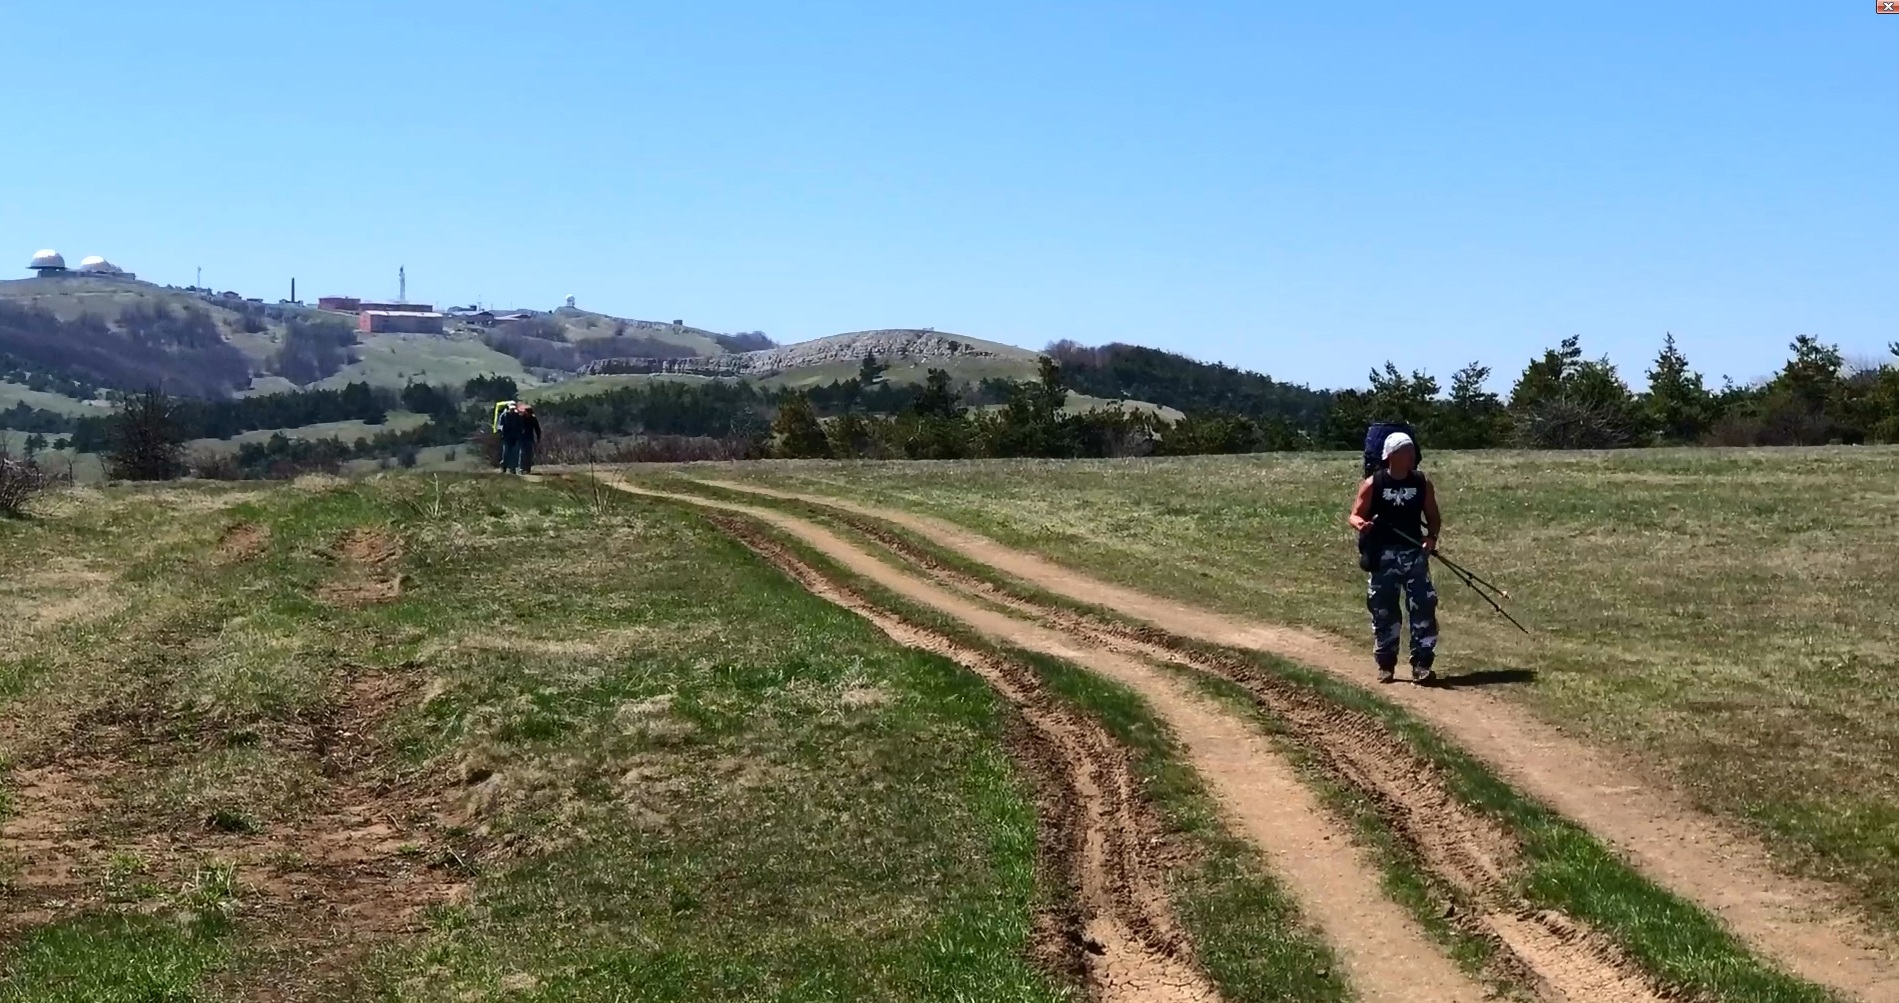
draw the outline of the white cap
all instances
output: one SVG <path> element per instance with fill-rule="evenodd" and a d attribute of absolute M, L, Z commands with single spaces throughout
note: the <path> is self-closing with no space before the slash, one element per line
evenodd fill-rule
<path fill-rule="evenodd" d="M 1415 443 L 1410 436 L 1402 432 L 1394 432 L 1385 439 L 1382 448 L 1382 459 L 1387 460 L 1399 449 L 1406 446 L 1411 446 L 1415 448 Z"/>

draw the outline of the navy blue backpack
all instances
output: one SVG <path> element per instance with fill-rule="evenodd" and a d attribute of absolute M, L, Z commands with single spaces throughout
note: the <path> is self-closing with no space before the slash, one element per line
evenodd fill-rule
<path fill-rule="evenodd" d="M 1392 433 L 1402 432 L 1411 437 L 1418 461 L 1422 462 L 1423 456 L 1416 432 L 1409 423 L 1376 423 L 1369 426 L 1365 439 L 1363 472 L 1365 476 L 1370 476 L 1383 466 L 1383 446 L 1385 441 Z"/>

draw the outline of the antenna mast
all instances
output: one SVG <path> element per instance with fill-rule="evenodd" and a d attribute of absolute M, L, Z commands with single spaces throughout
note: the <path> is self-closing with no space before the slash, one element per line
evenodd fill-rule
<path fill-rule="evenodd" d="M 406 267 L 399 266 L 399 291 L 398 302 L 406 303 Z"/>

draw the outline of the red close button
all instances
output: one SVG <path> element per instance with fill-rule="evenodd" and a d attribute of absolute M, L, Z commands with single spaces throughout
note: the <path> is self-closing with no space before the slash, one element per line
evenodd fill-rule
<path fill-rule="evenodd" d="M 1899 15 L 1899 0 L 1876 0 L 1877 9 L 1877 13 L 1882 14 L 1890 14 Z"/>

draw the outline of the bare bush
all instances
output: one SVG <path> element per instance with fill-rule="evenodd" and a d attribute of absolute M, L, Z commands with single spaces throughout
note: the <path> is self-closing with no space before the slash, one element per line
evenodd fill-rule
<path fill-rule="evenodd" d="M 16 517 L 22 514 L 27 504 L 48 487 L 48 478 L 35 462 L 28 460 L 15 460 L 9 455 L 4 446 L 0 446 L 0 515 Z"/>
<path fill-rule="evenodd" d="M 116 479 L 145 481 L 168 480 L 181 476 L 185 469 L 182 450 L 185 435 L 178 420 L 177 407 L 165 394 L 154 388 L 126 401 L 121 411 L 111 419 L 111 447 L 106 457 L 108 474 Z"/>
<path fill-rule="evenodd" d="M 200 449 L 192 453 L 187 462 L 191 476 L 205 480 L 234 481 L 242 478 L 242 471 L 234 454 L 223 451 L 207 449 Z"/>
<path fill-rule="evenodd" d="M 756 459 L 762 455 L 756 444 L 746 439 L 684 436 L 642 436 L 636 438 L 600 443 L 594 450 L 595 461 L 605 463 L 664 463 Z"/>
<path fill-rule="evenodd" d="M 551 421 L 544 425 L 543 432 L 536 449 L 535 462 L 555 465 L 574 464 L 583 464 L 595 459 L 595 447 L 600 439 L 592 433 Z"/>
<path fill-rule="evenodd" d="M 1516 429 L 1520 443 L 1528 448 L 1564 450 L 1575 449 L 1614 449 L 1635 445 L 1636 435 L 1623 410 L 1589 401 L 1555 398 L 1519 410 Z"/>

